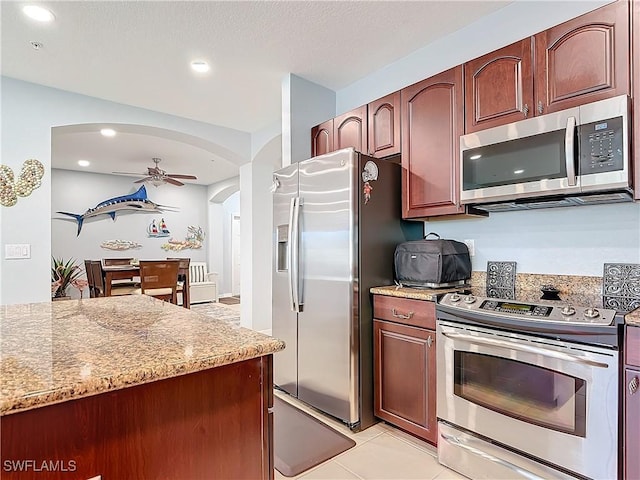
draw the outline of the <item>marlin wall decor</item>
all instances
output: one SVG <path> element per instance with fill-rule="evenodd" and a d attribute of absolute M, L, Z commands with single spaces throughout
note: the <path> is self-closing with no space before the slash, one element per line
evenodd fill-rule
<path fill-rule="evenodd" d="M 115 221 L 117 211 L 131 211 L 144 213 L 149 212 L 178 211 L 176 207 L 165 206 L 157 204 L 148 199 L 145 186 L 143 184 L 135 193 L 109 199 L 106 200 L 89 209 L 82 214 L 77 214 L 59 211 L 57 213 L 73 217 L 77 222 L 78 226 L 77 235 L 81 234 L 80 233 L 85 219 L 105 214 L 110 216 Z"/>

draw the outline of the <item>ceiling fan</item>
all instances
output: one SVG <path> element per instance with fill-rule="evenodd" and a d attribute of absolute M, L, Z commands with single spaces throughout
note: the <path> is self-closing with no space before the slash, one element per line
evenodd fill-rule
<path fill-rule="evenodd" d="M 145 174 L 140 174 L 124 172 L 111 172 L 115 174 L 141 176 L 145 177 L 134 182 L 135 183 L 151 182 L 155 186 L 167 183 L 177 186 L 182 186 L 185 184 L 175 179 L 188 179 L 195 180 L 198 178 L 192 175 L 176 174 L 170 174 L 159 168 L 160 158 L 151 158 L 155 165 L 154 167 L 148 167 L 148 172 Z"/>

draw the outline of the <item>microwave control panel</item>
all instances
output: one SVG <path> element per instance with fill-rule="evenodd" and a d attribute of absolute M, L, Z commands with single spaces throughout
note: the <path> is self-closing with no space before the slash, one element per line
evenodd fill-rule
<path fill-rule="evenodd" d="M 580 152 L 580 171 L 581 175 L 586 175 L 623 170 L 624 166 L 623 161 L 623 125 L 622 116 L 609 119 L 585 124 L 579 126 Z"/>

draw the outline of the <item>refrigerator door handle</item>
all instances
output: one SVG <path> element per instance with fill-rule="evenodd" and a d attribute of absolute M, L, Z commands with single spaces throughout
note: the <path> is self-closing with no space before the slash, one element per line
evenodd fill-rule
<path fill-rule="evenodd" d="M 301 312 L 300 292 L 299 265 L 299 234 L 300 212 L 300 208 L 302 201 L 300 197 L 296 197 L 292 199 L 290 214 L 290 266 L 289 270 L 290 274 L 289 278 L 290 282 L 291 303 L 293 312 Z"/>
<path fill-rule="evenodd" d="M 290 202 L 288 229 L 288 247 L 287 251 L 288 261 L 288 288 L 290 307 L 293 312 L 297 311 L 296 299 L 294 293 L 295 289 L 294 278 L 294 274 L 293 270 L 297 255 L 294 254 L 294 242 L 293 238 L 295 211 L 297 203 L 297 197 L 293 197 Z"/>

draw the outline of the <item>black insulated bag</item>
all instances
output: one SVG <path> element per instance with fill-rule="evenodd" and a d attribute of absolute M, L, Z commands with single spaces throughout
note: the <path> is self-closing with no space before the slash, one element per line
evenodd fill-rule
<path fill-rule="evenodd" d="M 428 233 L 423 240 L 403 242 L 396 247 L 394 255 L 394 265 L 396 281 L 402 286 L 425 288 L 438 288 L 461 285 L 465 283 L 471 276 L 471 262 L 469 252 L 466 244 L 455 240 L 441 239 L 436 233 Z M 434 239 L 426 238 L 433 235 Z"/>

